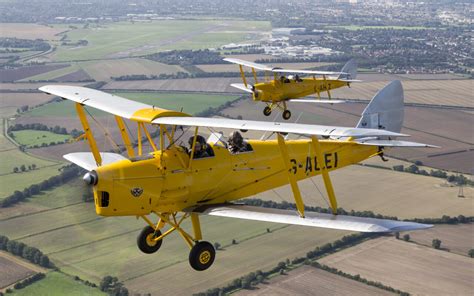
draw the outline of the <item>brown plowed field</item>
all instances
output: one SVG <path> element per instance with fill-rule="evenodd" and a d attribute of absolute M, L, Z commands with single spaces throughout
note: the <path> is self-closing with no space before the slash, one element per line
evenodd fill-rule
<path fill-rule="evenodd" d="M 357 274 L 369 280 L 378 281 L 394 288 L 416 295 L 471 295 L 474 290 L 474 260 L 467 257 L 407 242 L 393 238 L 384 237 L 364 242 L 356 246 L 336 253 L 320 259 L 319 262 L 351 274 Z"/>

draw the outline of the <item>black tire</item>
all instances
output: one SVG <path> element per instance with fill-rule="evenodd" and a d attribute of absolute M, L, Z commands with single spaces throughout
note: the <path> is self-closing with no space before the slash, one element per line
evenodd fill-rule
<path fill-rule="evenodd" d="M 286 120 L 290 119 L 291 115 L 291 112 L 289 110 L 285 110 L 282 115 L 283 119 Z"/>
<path fill-rule="evenodd" d="M 160 230 L 156 230 L 156 231 L 150 226 L 146 226 L 140 233 L 137 238 L 137 243 L 138 247 L 143 253 L 150 254 L 154 253 L 159 250 L 162 244 L 162 240 L 160 240 L 155 242 L 151 242 L 150 239 L 155 237 L 159 237 L 161 235 L 161 231 Z"/>
<path fill-rule="evenodd" d="M 192 268 L 198 271 L 202 271 L 208 269 L 213 263 L 215 259 L 215 250 L 212 244 L 206 241 L 202 241 L 195 244 L 191 250 L 189 256 L 189 262 Z"/>
<path fill-rule="evenodd" d="M 271 115 L 272 111 L 272 110 L 271 108 L 267 106 L 267 107 L 264 108 L 263 113 L 266 117 L 267 116 Z"/>

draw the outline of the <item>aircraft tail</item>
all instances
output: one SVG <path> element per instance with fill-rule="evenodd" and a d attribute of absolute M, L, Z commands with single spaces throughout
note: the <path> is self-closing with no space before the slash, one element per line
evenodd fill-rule
<path fill-rule="evenodd" d="M 374 96 L 363 112 L 359 122 L 356 127 L 359 128 L 383 129 L 388 131 L 400 133 L 402 127 L 404 116 L 404 95 L 402 85 L 400 81 L 396 80 L 387 85 Z"/>
<path fill-rule="evenodd" d="M 348 74 L 340 74 L 338 78 L 340 80 L 355 80 L 357 76 L 357 61 L 354 59 L 352 59 L 348 61 L 341 70 L 341 72 L 346 73 Z"/>

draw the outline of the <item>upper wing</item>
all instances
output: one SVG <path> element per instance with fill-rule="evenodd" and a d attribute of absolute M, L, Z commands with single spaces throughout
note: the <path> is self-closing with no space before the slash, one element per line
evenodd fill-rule
<path fill-rule="evenodd" d="M 408 136 L 403 134 L 377 129 L 354 128 L 330 126 L 314 125 L 292 123 L 240 120 L 217 118 L 193 117 L 161 117 L 152 121 L 153 124 L 163 124 L 204 127 L 225 128 L 234 129 L 263 131 L 309 135 L 352 137 L 370 137 L 387 136 L 391 137 Z"/>
<path fill-rule="evenodd" d="M 253 68 L 260 70 L 268 71 L 272 71 L 273 68 L 265 65 L 247 61 L 239 59 L 231 58 L 224 58 L 223 60 L 236 64 Z"/>
<path fill-rule="evenodd" d="M 94 157 L 92 153 L 88 152 L 78 152 L 76 153 L 70 153 L 62 156 L 67 160 L 89 171 L 98 168 Z M 124 160 L 128 158 L 126 158 L 120 154 L 114 153 L 102 152 L 104 153 L 100 153 L 102 160 L 102 165 L 104 165 L 116 162 L 120 160 Z"/>
<path fill-rule="evenodd" d="M 335 75 L 346 74 L 348 73 L 340 72 L 325 71 L 311 70 L 306 70 L 286 69 L 278 68 L 274 68 L 273 67 L 272 72 L 283 73 L 295 73 L 313 75 Z"/>
<path fill-rule="evenodd" d="M 75 86 L 57 85 L 47 85 L 39 88 L 39 90 L 49 94 L 55 95 L 60 97 L 66 99 L 110 113 L 124 118 L 137 121 L 150 122 L 157 117 L 166 116 L 189 116 L 187 114 L 175 111 L 167 110 L 127 99 L 111 94 L 88 88 Z"/>
<path fill-rule="evenodd" d="M 311 103 L 320 103 L 331 104 L 344 103 L 347 101 L 341 100 L 334 100 L 320 99 L 316 99 L 312 98 L 314 99 L 291 99 L 287 101 L 290 102 L 294 102 Z"/>
<path fill-rule="evenodd" d="M 432 225 L 423 224 L 412 222 L 407 222 L 394 220 L 370 218 L 310 212 L 305 212 L 305 218 L 301 218 L 296 212 L 287 210 L 232 204 L 226 204 L 222 205 L 216 205 L 204 206 L 187 210 L 191 212 L 214 216 L 227 217 L 270 222 L 298 225 L 362 232 L 393 232 L 414 230 L 430 228 Z"/>

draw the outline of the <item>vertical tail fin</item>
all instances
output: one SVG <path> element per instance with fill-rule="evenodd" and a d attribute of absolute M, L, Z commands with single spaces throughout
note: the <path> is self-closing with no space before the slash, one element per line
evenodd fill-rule
<path fill-rule="evenodd" d="M 357 76 L 357 61 L 354 59 L 352 59 L 348 61 L 341 70 L 341 72 L 346 73 L 348 74 L 340 74 L 338 78 L 338 79 L 355 80 Z"/>
<path fill-rule="evenodd" d="M 404 97 L 402 85 L 400 81 L 396 80 L 390 83 L 377 93 L 372 99 L 363 112 L 360 120 L 357 125 L 358 128 L 363 128 L 384 129 L 390 131 L 399 133 L 402 127 L 404 116 Z"/>

